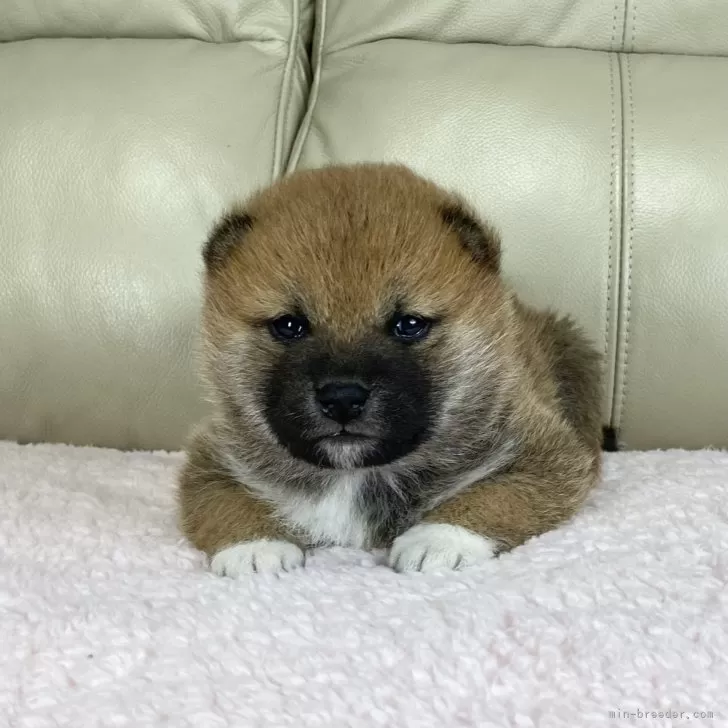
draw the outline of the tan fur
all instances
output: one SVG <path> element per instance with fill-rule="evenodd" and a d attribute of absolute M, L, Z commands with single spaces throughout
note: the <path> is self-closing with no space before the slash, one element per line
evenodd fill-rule
<path fill-rule="evenodd" d="M 180 476 L 182 486 L 180 490 L 181 527 L 199 549 L 211 555 L 236 543 L 250 540 L 283 538 L 287 535 L 284 529 L 276 520 L 269 505 L 256 498 L 231 476 L 215 456 L 215 447 L 208 434 L 201 431 L 192 438 L 189 447 L 189 456 Z"/>
<path fill-rule="evenodd" d="M 180 490 L 183 530 L 196 546 L 212 555 L 229 544 L 263 538 L 292 538 L 269 502 L 260 497 L 261 488 L 247 488 L 228 463 L 252 459 L 268 473 L 279 472 L 281 481 L 306 475 L 302 465 L 288 461 L 266 423 L 258 401 L 277 348 L 262 324 L 288 311 L 292 295 L 309 314 L 313 327 L 335 347 L 351 346 L 377 328 L 394 303 L 404 298 L 404 308 L 442 320 L 417 351 L 439 382 L 448 382 L 448 391 L 439 412 L 431 449 L 404 458 L 400 472 L 426 466 L 425 457 L 438 457 L 438 467 L 457 466 L 459 452 L 470 453 L 478 446 L 479 410 L 470 404 L 488 395 L 487 409 L 504 433 L 500 470 L 416 515 L 416 520 L 459 525 L 497 541 L 506 550 L 562 523 L 574 514 L 598 478 L 600 465 L 599 364 L 586 340 L 566 322 L 523 306 L 501 280 L 497 266 L 499 243 L 491 228 L 482 226 L 490 247 L 480 262 L 462 243 L 457 232 L 443 224 L 441 207 L 462 204 L 453 196 L 401 166 L 367 165 L 298 173 L 258 195 L 239 209 L 253 220 L 207 272 L 203 321 L 206 344 L 206 373 L 219 424 L 192 440 Z"/>
<path fill-rule="evenodd" d="M 454 198 L 404 168 L 363 167 L 353 179 L 347 167 L 299 173 L 249 201 L 243 209 L 257 222 L 246 238 L 247 244 L 236 247 L 221 272 L 208 280 L 205 324 L 213 343 L 242 324 L 250 325 L 285 311 L 287 301 L 282 293 L 292 290 L 303 293 L 301 302 L 315 313 L 314 323 L 338 339 L 353 339 L 378 322 L 390 296 L 396 296 L 401 282 L 406 281 L 410 307 L 426 315 L 431 312 L 456 313 L 465 320 L 477 320 L 484 311 L 495 312 L 502 293 L 495 277 L 484 287 L 482 272 L 459 245 L 442 246 L 443 224 L 436 214 L 437 206 Z M 285 206 L 286 216 L 277 212 Z"/>
<path fill-rule="evenodd" d="M 508 550 L 523 543 L 530 538 L 557 527 L 571 517 L 581 505 L 598 477 L 601 460 L 601 454 L 598 447 L 588 448 L 574 438 L 574 433 L 557 417 L 545 415 L 540 403 L 532 402 L 533 410 L 527 405 L 523 407 L 522 416 L 528 419 L 525 425 L 528 458 L 523 458 L 518 467 L 491 482 L 474 484 L 471 488 L 440 505 L 424 515 L 423 522 L 458 525 L 498 541 L 501 550 Z"/>
<path fill-rule="evenodd" d="M 514 369 L 525 368 L 513 393 L 513 419 L 522 435 L 524 453 L 512 470 L 493 481 L 478 483 L 422 516 L 424 522 L 458 525 L 498 541 L 502 551 L 510 549 L 565 522 L 576 512 L 599 477 L 601 462 L 600 421 L 598 401 L 586 402 L 589 416 L 579 431 L 565 421 L 559 409 L 555 379 L 554 342 L 549 329 L 549 316 L 518 306 L 512 323 L 511 354 Z"/>

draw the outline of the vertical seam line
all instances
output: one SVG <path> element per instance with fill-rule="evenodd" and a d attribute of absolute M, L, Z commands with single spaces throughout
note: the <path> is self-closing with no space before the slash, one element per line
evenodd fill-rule
<path fill-rule="evenodd" d="M 292 94 L 291 89 L 293 75 L 293 70 L 299 45 L 300 28 L 301 18 L 300 0 L 292 0 L 293 15 L 291 21 L 291 28 L 288 45 L 288 52 L 282 76 L 277 109 L 277 116 L 275 130 L 273 157 L 271 176 L 271 181 L 275 181 L 280 174 L 282 166 L 282 155 L 284 128 L 288 114 Z"/>
<path fill-rule="evenodd" d="M 631 49 L 627 47 L 627 39 L 629 27 L 629 14 L 630 0 L 625 0 L 624 7 L 621 47 L 621 51 L 628 51 Z"/>
<path fill-rule="evenodd" d="M 622 164 L 617 152 L 617 122 L 615 84 L 615 55 L 611 53 L 607 55 L 609 67 L 610 101 L 611 118 L 610 141 L 610 154 L 611 158 L 610 169 L 609 218 L 608 268 L 606 282 L 606 302 L 602 375 L 611 374 L 612 379 L 616 372 L 616 361 L 609 362 L 609 349 L 612 338 L 612 308 L 614 304 L 612 293 L 614 272 L 618 265 L 615 261 L 615 219 L 617 215 L 617 187 L 616 178 L 621 172 Z M 613 402 L 615 383 L 613 378 L 608 385 L 611 391 L 611 395 L 609 403 L 609 419 L 612 420 Z M 621 95 L 621 76 L 620 78 L 620 97 Z M 616 347 L 613 355 L 616 357 Z"/>
<path fill-rule="evenodd" d="M 632 71 L 632 60 L 630 55 L 626 55 L 625 60 L 627 87 L 627 104 L 629 111 L 629 132 L 624 141 L 625 157 L 629 164 L 629 192 L 624 198 L 629 207 L 628 222 L 625 227 L 624 241 L 622 255 L 622 268 L 623 286 L 621 319 L 621 339 L 623 343 L 620 390 L 614 417 L 615 427 L 621 427 L 627 397 L 628 385 L 628 372 L 630 349 L 632 285 L 632 261 L 635 224 L 634 210 L 635 206 L 635 161 L 634 157 L 635 143 L 635 112 Z"/>
<path fill-rule="evenodd" d="M 298 131 L 288 163 L 287 173 L 293 172 L 298 166 L 305 142 L 308 137 L 319 95 L 324 54 L 323 50 L 326 30 L 327 0 L 318 0 L 316 4 L 314 40 L 312 51 L 313 80 L 309 94 L 308 107 Z"/>

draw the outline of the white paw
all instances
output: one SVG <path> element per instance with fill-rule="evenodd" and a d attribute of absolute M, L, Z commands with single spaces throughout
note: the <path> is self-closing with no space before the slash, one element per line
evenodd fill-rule
<path fill-rule="evenodd" d="M 496 542 L 489 538 L 481 536 L 462 527 L 448 524 L 421 524 L 410 528 L 395 540 L 390 551 L 389 564 L 397 572 L 412 571 L 431 571 L 439 569 L 462 569 L 491 559 L 496 553 Z"/>
<path fill-rule="evenodd" d="M 292 543 L 280 540 L 257 540 L 248 542 L 243 542 L 219 551 L 211 560 L 210 567 L 215 574 L 235 578 L 254 573 L 289 571 L 304 564 L 304 553 L 299 547 Z"/>

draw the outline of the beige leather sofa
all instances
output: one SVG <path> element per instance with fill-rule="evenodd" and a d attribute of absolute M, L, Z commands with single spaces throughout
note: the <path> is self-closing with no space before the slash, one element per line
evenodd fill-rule
<path fill-rule="evenodd" d="M 722 0 L 489 0 L 98 0 L 2 0 L 0 9 L 0 111 L 0 438 L 136 448 L 178 448 L 203 409 L 191 357 L 197 318 L 201 244 L 212 221 L 230 201 L 296 167 L 362 160 L 398 160 L 465 194 L 503 231 L 507 275 L 528 300 L 574 314 L 606 353 L 604 416 L 628 448 L 728 446 L 728 4 Z"/>

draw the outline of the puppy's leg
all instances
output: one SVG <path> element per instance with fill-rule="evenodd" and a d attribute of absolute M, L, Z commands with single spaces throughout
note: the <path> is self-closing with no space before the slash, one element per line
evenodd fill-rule
<path fill-rule="evenodd" d="M 217 461 L 212 444 L 203 435 L 197 437 L 189 450 L 188 459 L 181 473 L 179 487 L 180 492 L 181 528 L 193 545 L 208 554 L 212 571 L 235 578 L 254 572 L 274 572 L 292 569 L 304 564 L 304 554 L 301 548 L 289 540 L 286 530 L 274 517 L 270 506 L 251 495 L 245 487 L 230 476 Z"/>
<path fill-rule="evenodd" d="M 599 457 L 585 454 L 580 459 L 580 467 L 569 475 L 568 470 L 550 469 L 539 475 L 529 472 L 510 472 L 492 481 L 477 483 L 426 513 L 421 522 L 396 539 L 390 552 L 390 565 L 398 571 L 424 571 L 439 568 L 463 568 L 489 559 L 500 552 L 508 550 L 560 525 L 574 514 L 596 481 Z"/>

